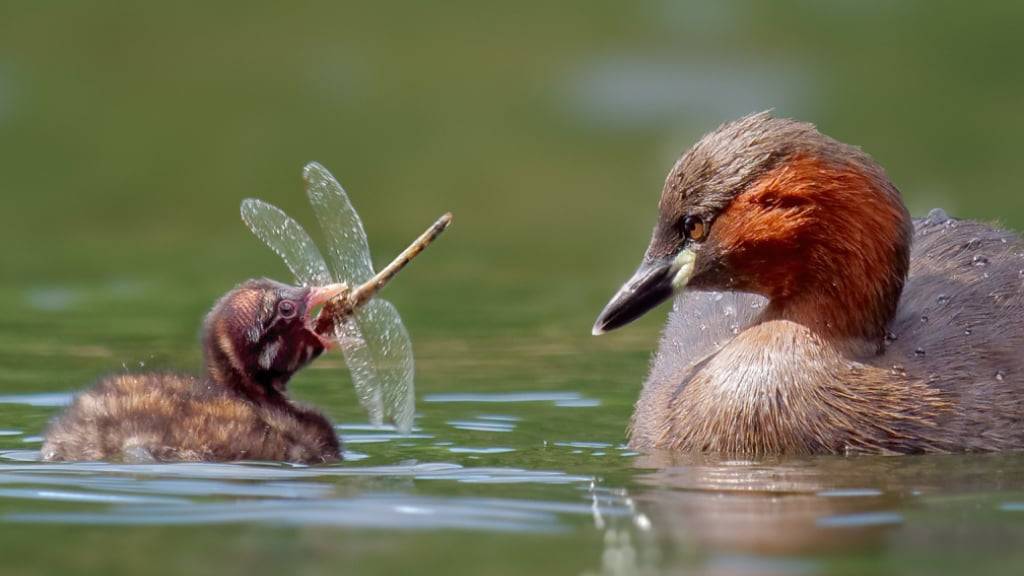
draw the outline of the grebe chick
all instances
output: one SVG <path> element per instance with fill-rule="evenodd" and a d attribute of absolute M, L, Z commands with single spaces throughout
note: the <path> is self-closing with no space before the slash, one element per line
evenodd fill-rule
<path fill-rule="evenodd" d="M 292 402 L 286 395 L 287 382 L 297 371 L 321 354 L 329 343 L 313 329 L 313 310 L 348 288 L 341 284 L 317 288 L 300 288 L 264 279 L 246 281 L 215 303 L 204 324 L 202 338 L 206 370 L 202 377 L 167 373 L 125 374 L 107 377 L 81 395 L 49 426 L 41 452 L 45 461 L 199 461 L 270 460 L 317 463 L 341 460 L 340 444 L 331 423 L 315 409 Z"/>
<path fill-rule="evenodd" d="M 1011 450 L 1024 448 L 1024 245 L 1018 235 L 980 223 L 950 219 L 941 210 L 912 222 L 898 192 L 881 167 L 862 151 L 820 134 L 813 125 L 759 113 L 725 124 L 706 135 L 681 157 L 669 173 L 661 195 L 658 220 L 641 266 L 601 313 L 594 327 L 595 335 L 622 326 L 675 294 L 675 303 L 630 425 L 631 445 L 639 449 L 748 454 L 895 453 Z"/>

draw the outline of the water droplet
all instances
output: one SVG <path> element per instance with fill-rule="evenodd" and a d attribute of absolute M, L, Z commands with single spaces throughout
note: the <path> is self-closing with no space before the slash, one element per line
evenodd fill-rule
<path fill-rule="evenodd" d="M 975 266 L 984 266 L 988 265 L 989 261 L 987 257 L 980 255 L 975 255 L 972 259 L 972 264 Z"/>
<path fill-rule="evenodd" d="M 928 212 L 927 219 L 932 223 L 941 223 L 945 222 L 949 220 L 949 216 L 943 209 L 939 208 L 934 208 Z"/>
<path fill-rule="evenodd" d="M 898 336 L 894 333 L 890 331 L 887 331 L 884 338 L 886 343 L 890 343 L 894 342 L 898 340 Z"/>
<path fill-rule="evenodd" d="M 922 315 L 920 319 L 920 320 L 922 323 L 926 323 L 929 321 L 929 317 L 926 315 Z"/>
<path fill-rule="evenodd" d="M 995 379 L 998 381 L 1003 381 L 1005 376 L 1005 372 L 1001 370 L 1000 370 L 995 373 Z"/>
<path fill-rule="evenodd" d="M 943 304 L 943 305 L 948 303 L 950 299 L 950 297 L 944 294 L 940 294 L 937 298 L 937 303 L 939 304 Z"/>
<path fill-rule="evenodd" d="M 915 349 L 915 356 L 922 357 L 926 355 L 926 353 L 924 349 L 919 347 Z"/>
<path fill-rule="evenodd" d="M 972 330 L 970 329 L 965 329 L 964 332 L 964 334 L 968 336 L 972 334 Z"/>

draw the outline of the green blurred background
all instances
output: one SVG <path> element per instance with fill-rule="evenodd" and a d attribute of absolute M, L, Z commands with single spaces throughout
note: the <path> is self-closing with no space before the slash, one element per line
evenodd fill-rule
<path fill-rule="evenodd" d="M 210 298 L 239 278 L 284 272 L 238 222 L 237 205 L 244 196 L 261 196 L 308 222 L 298 174 L 304 162 L 316 159 L 337 174 L 364 218 L 377 259 L 387 258 L 444 209 L 453 211 L 457 222 L 440 248 L 391 297 L 411 304 L 419 286 L 456 294 L 468 311 L 515 307 L 518 301 L 495 301 L 491 287 L 544 293 L 570 309 L 581 330 L 639 257 L 647 238 L 663 176 L 680 152 L 717 123 L 763 108 L 815 122 L 827 134 L 860 145 L 886 166 L 916 214 L 938 205 L 957 215 L 1024 224 L 1024 195 L 1019 194 L 1015 167 L 1024 149 L 1022 4 L 1009 2 L 972 6 L 956 2 L 585 2 L 552 3 L 219 3 L 3 2 L 0 6 L 0 264 L 4 282 L 63 283 L 104 279 L 145 279 L 182 290 L 210 290 Z"/>

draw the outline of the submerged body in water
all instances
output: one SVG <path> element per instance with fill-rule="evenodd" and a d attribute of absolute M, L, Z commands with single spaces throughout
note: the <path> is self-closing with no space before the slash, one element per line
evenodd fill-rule
<path fill-rule="evenodd" d="M 701 139 L 671 170 L 662 193 L 658 223 L 641 267 L 604 310 L 595 325 L 596 334 L 624 325 L 675 294 L 676 301 L 631 423 L 631 445 L 643 449 L 754 454 L 964 451 L 1024 449 L 1024 245 L 1016 234 L 980 223 L 951 219 L 939 210 L 914 223 L 881 167 L 858 149 L 822 135 L 811 125 L 758 113 L 724 125 Z"/>

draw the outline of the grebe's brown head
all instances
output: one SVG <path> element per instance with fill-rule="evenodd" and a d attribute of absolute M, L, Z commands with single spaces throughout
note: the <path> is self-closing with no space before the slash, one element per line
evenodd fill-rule
<path fill-rule="evenodd" d="M 294 373 L 320 355 L 330 343 L 314 331 L 312 314 L 316 308 L 347 289 L 345 285 L 340 284 L 314 288 L 295 287 L 264 279 L 246 281 L 228 293 L 215 304 L 205 321 L 203 339 L 207 371 L 212 381 L 237 389 L 254 398 L 263 398 L 284 392 L 288 381 Z"/>
<path fill-rule="evenodd" d="M 596 335 L 627 324 L 680 290 L 730 290 L 762 294 L 771 300 L 766 315 L 793 319 L 838 336 L 868 338 L 880 337 L 895 310 L 908 267 L 912 223 L 897 191 L 880 166 L 860 150 L 820 134 L 813 125 L 760 113 L 725 124 L 708 134 L 682 156 L 669 173 L 661 195 L 658 222 L 640 267 L 599 315 L 593 331 Z"/>

